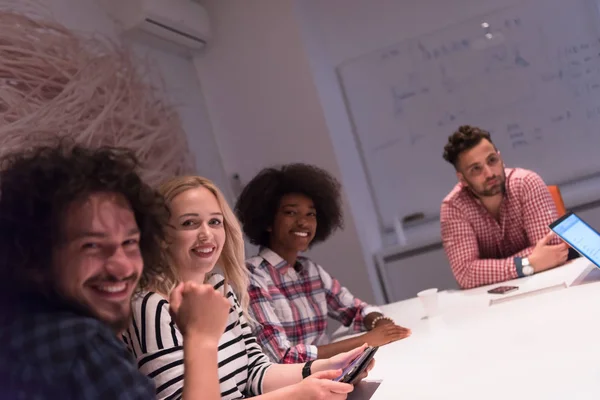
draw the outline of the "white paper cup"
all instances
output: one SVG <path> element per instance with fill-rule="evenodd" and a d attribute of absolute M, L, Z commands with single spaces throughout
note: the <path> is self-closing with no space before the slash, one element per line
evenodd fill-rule
<path fill-rule="evenodd" d="M 432 317 L 438 314 L 438 288 L 430 288 L 432 289 L 423 290 L 416 295 L 420 298 L 426 317 Z"/>

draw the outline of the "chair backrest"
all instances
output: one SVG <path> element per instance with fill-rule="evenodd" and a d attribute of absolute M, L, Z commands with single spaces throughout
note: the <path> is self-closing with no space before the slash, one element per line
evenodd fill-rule
<path fill-rule="evenodd" d="M 564 204 L 560 190 L 557 185 L 549 185 L 548 188 L 550 192 L 558 212 L 559 217 L 563 216 L 566 212 L 566 208 Z"/>

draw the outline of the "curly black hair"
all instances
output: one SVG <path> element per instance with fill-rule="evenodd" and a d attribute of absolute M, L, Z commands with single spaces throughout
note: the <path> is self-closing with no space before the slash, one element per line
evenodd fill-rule
<path fill-rule="evenodd" d="M 161 259 L 160 244 L 164 239 L 163 226 L 170 217 L 161 195 L 143 182 L 137 172 L 138 162 L 133 152 L 125 149 L 105 147 L 93 149 L 58 141 L 55 145 L 34 148 L 5 156 L 0 162 L 0 273 L 8 291 L 14 294 L 29 293 L 48 294 L 48 280 L 53 250 L 62 238 L 62 220 L 68 207 L 75 201 L 97 192 L 113 192 L 123 195 L 129 202 L 140 230 L 140 249 L 146 269 L 159 264 Z"/>
<path fill-rule="evenodd" d="M 448 137 L 448 142 L 444 147 L 443 158 L 456 168 L 459 155 L 466 150 L 468 150 L 476 146 L 484 139 L 488 140 L 489 142 L 493 144 L 490 133 L 480 128 L 468 125 L 462 125 L 452 135 Z"/>
<path fill-rule="evenodd" d="M 251 243 L 261 246 L 269 246 L 270 235 L 267 230 L 273 223 L 282 197 L 287 194 L 297 193 L 309 197 L 314 203 L 317 213 L 317 228 L 311 246 L 327 239 L 335 230 L 343 228 L 343 217 L 341 196 L 340 191 L 341 185 L 333 176 L 326 171 L 315 166 L 299 163 L 263 169 L 246 185 L 238 199 L 235 208 L 235 212 L 243 227 L 243 231 Z"/>

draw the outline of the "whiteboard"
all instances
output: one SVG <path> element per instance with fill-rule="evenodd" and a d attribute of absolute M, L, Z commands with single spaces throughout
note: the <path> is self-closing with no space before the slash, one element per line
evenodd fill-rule
<path fill-rule="evenodd" d="M 421 212 L 428 216 L 438 216 L 441 202 L 456 183 L 454 168 L 442 159 L 443 148 L 449 135 L 461 124 L 476 125 L 489 131 L 507 166 L 519 166 L 537 171 L 548 184 L 566 183 L 600 171 L 600 20 L 595 0 L 529 0 L 432 33 L 404 41 L 346 62 L 337 68 L 348 109 L 382 223 L 391 227 L 395 218 Z"/>

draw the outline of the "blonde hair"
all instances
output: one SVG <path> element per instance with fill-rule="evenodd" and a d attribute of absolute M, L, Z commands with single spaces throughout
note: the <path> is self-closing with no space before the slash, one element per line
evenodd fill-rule
<path fill-rule="evenodd" d="M 215 197 L 223 213 L 224 227 L 226 237 L 222 251 L 217 263 L 222 269 L 225 280 L 225 293 L 229 284 L 238 298 L 244 313 L 247 311 L 249 299 L 248 292 L 248 272 L 245 266 L 244 244 L 242 231 L 239 223 L 221 191 L 215 186 L 213 182 L 205 178 L 197 176 L 180 176 L 171 179 L 159 186 L 158 190 L 169 207 L 176 196 L 188 190 L 203 187 L 209 190 Z M 149 287 L 167 295 L 181 281 L 177 269 L 165 254 L 163 262 L 162 274 L 149 277 Z M 162 250 L 166 253 L 169 244 L 166 242 Z"/>

